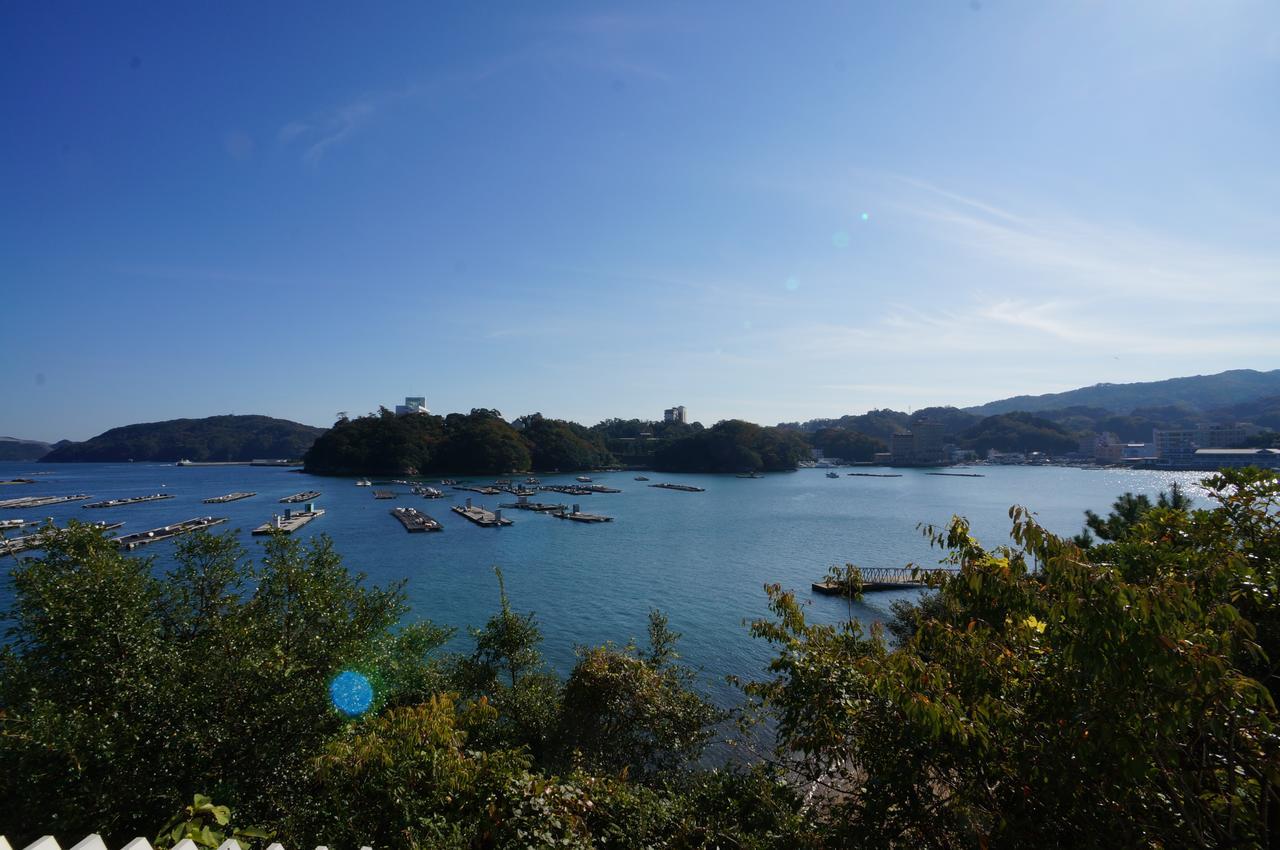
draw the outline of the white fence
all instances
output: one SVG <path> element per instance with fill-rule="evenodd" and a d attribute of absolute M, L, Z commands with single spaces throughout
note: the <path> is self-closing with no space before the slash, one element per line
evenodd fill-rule
<path fill-rule="evenodd" d="M 99 835 L 91 834 L 72 846 L 67 850 L 111 850 Z M 26 846 L 23 850 L 63 850 L 53 836 L 45 836 Z M 119 850 L 153 850 L 152 845 L 144 838 L 138 837 L 126 844 Z M 188 838 L 172 846 L 172 850 L 200 850 L 199 846 Z M 242 850 L 237 841 L 228 838 L 217 850 Z M 6 838 L 0 834 L 0 850 L 14 850 Z M 266 850 L 285 850 L 280 843 L 273 843 L 268 846 Z M 320 846 L 315 850 L 329 850 L 325 846 Z M 369 847 L 362 847 L 361 850 L 373 850 Z"/>

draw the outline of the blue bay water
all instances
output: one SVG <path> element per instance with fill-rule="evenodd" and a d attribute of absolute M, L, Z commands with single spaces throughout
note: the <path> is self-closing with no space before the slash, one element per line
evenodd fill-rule
<path fill-rule="evenodd" d="M 1199 474 L 1047 467 L 981 467 L 981 478 L 939 476 L 904 469 L 900 478 L 826 477 L 823 470 L 803 470 L 748 480 L 730 476 L 647 473 L 653 482 L 668 481 L 705 487 L 703 494 L 661 490 L 633 480 L 635 473 L 595 474 L 594 480 L 624 492 L 577 497 L 546 493 L 542 501 L 580 503 L 583 510 L 615 516 L 614 523 L 578 524 L 528 512 L 507 511 L 515 525 L 499 529 L 478 528 L 448 509 L 468 497 L 490 509 L 512 497 L 488 497 L 443 488 L 448 498 L 425 501 L 398 484 L 378 488 L 399 491 L 397 500 L 375 500 L 370 488 L 354 487 L 354 479 L 318 477 L 287 470 L 244 466 L 183 468 L 157 464 L 64 464 L 0 463 L 0 481 L 37 472 L 35 484 L 0 487 L 0 498 L 88 493 L 98 500 L 168 492 L 172 499 L 117 508 L 86 510 L 78 503 L 0 512 L 0 518 L 124 521 L 118 534 L 146 530 L 197 516 L 226 516 L 251 554 L 260 553 L 260 540 L 248 532 L 285 508 L 277 499 L 304 490 L 322 491 L 315 503 L 328 512 L 298 533 L 301 538 L 329 534 L 348 567 L 380 585 L 405 578 L 412 615 L 460 628 L 451 649 L 469 650 L 466 626 L 480 626 L 499 606 L 493 566 L 501 566 L 514 608 L 535 613 L 545 636 L 544 652 L 561 673 L 572 667 L 577 646 L 644 640 L 648 610 L 662 608 L 680 633 L 683 660 L 698 669 L 707 692 L 724 705 L 738 700 L 725 675 L 756 676 L 771 655 L 768 646 L 749 637 L 746 622 L 768 614 L 763 586 L 772 582 L 797 591 L 815 621 L 836 622 L 848 613 L 844 601 L 812 595 L 809 588 L 833 563 L 865 566 L 933 565 L 941 556 L 916 529 L 919 523 L 943 524 L 955 513 L 969 518 L 976 535 L 990 547 L 1007 541 L 1010 504 L 1026 505 L 1053 532 L 1070 535 L 1080 529 L 1085 508 L 1104 513 L 1120 492 L 1156 493 L 1178 480 L 1200 501 Z M 407 534 L 389 512 L 397 504 L 417 507 L 444 523 L 443 533 Z M 916 595 L 910 590 L 869 595 L 853 614 L 866 622 L 884 618 L 892 600 Z M 169 564 L 175 544 L 168 540 L 137 551 L 156 556 L 158 570 Z M 238 490 L 258 492 L 252 499 L 207 506 L 200 500 Z M 8 607 L 12 594 L 7 568 L 0 589 L 0 607 Z M 572 476 L 543 476 L 543 483 L 571 483 Z"/>

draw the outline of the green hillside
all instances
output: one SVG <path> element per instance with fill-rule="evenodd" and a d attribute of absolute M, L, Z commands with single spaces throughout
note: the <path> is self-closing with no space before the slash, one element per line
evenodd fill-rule
<path fill-rule="evenodd" d="M 111 429 L 86 441 L 61 445 L 39 460 L 43 462 L 95 462 L 146 461 L 174 462 L 184 459 L 198 462 L 221 461 L 247 461 L 259 458 L 300 458 L 324 430 L 290 421 L 255 415 L 227 415 L 196 419 L 181 419 L 130 425 Z"/>
<path fill-rule="evenodd" d="M 1263 372 L 1242 368 L 1216 374 L 1175 378 L 1161 381 L 1121 384 L 1100 384 L 1059 393 L 1019 396 L 995 401 L 966 409 L 972 413 L 985 416 L 1016 411 L 1038 412 L 1079 406 L 1103 408 L 1110 411 L 1127 414 L 1138 407 L 1188 406 L 1204 410 L 1251 401 L 1261 397 L 1280 395 L 1280 369 Z"/>

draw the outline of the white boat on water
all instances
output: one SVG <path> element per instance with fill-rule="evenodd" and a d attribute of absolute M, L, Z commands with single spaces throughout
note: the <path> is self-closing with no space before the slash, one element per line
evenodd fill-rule
<path fill-rule="evenodd" d="M 589 483 L 593 480 L 589 476 L 583 475 L 579 475 L 576 480 L 585 483 Z"/>
<path fill-rule="evenodd" d="M 840 474 L 834 471 L 826 473 L 826 477 L 836 479 L 840 478 Z"/>
<path fill-rule="evenodd" d="M 372 482 L 367 478 L 363 478 L 356 481 L 354 486 L 362 487 L 366 487 L 371 486 Z"/>

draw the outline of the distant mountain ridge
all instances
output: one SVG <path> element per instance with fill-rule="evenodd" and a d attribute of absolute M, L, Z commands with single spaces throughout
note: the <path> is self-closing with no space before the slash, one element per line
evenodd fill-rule
<path fill-rule="evenodd" d="M 42 441 L 28 440 L 4 436 L 0 436 L 0 461 L 18 461 L 37 460 L 46 454 L 54 447 L 50 444 Z"/>
<path fill-rule="evenodd" d="M 114 428 L 83 442 L 61 444 L 39 459 L 43 462 L 95 462 L 146 461 L 173 462 L 184 459 L 195 461 L 247 461 L 260 458 L 301 458 L 325 429 L 270 417 L 254 415 L 226 415 L 195 419 L 179 419 L 150 423 L 142 423 Z"/>
<path fill-rule="evenodd" d="M 976 415 L 987 416 L 1017 411 L 1037 412 L 1076 407 L 1101 408 L 1118 414 L 1127 414 L 1139 408 L 1178 406 L 1207 410 L 1248 403 L 1263 397 L 1280 395 L 1280 369 L 1265 371 L 1238 369 L 1215 374 L 1174 378 L 1160 381 L 1119 384 L 1099 384 L 1058 393 L 1015 396 L 964 409 Z"/>

